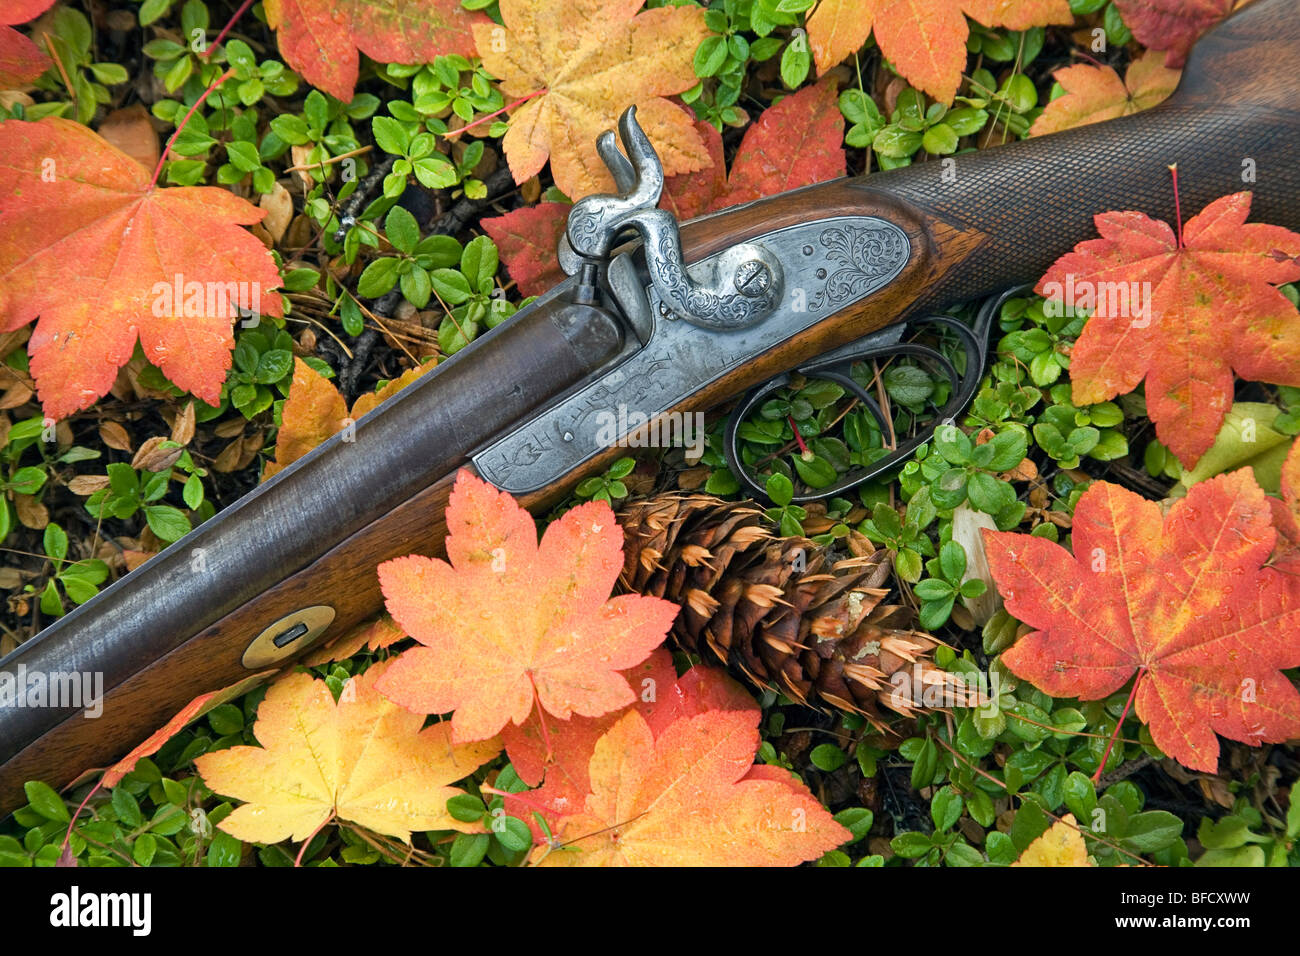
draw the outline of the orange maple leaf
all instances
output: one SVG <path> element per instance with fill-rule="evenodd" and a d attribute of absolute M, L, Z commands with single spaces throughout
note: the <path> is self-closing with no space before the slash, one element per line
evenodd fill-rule
<path fill-rule="evenodd" d="M 54 0 L 7 0 L 0 14 L 0 90 L 25 85 L 37 79 L 50 65 L 49 57 L 31 40 L 10 27 L 31 21 L 53 5 Z"/>
<path fill-rule="evenodd" d="M 1212 445 L 1233 399 L 1233 371 L 1245 378 L 1285 385 L 1300 385 L 1300 314 L 1272 284 L 1300 280 L 1300 235 L 1282 227 L 1247 222 L 1252 194 L 1242 191 L 1216 200 L 1188 221 L 1178 237 L 1168 224 L 1136 211 L 1109 212 L 1093 217 L 1102 238 L 1083 242 L 1056 261 L 1036 287 L 1038 294 L 1095 310 L 1071 352 L 1070 368 L 1073 402 L 1078 405 L 1094 404 L 1133 390 L 1145 377 L 1147 406 L 1161 441 L 1190 469 Z"/>
<path fill-rule="evenodd" d="M 576 716 L 567 721 L 543 723 L 534 711 L 522 725 L 507 724 L 500 735 L 514 770 L 525 783 L 535 787 L 545 778 L 544 790 L 529 794 L 530 799 L 540 792 L 550 805 L 562 805 L 565 798 L 577 806 L 589 790 L 588 767 L 596 743 L 624 713 L 619 711 L 592 718 Z M 697 665 L 678 678 L 669 650 L 660 647 L 641 663 L 622 672 L 637 697 L 631 706 L 645 717 L 655 735 L 674 720 L 712 710 L 757 710 L 753 697 L 721 668 Z M 511 807 L 511 798 L 507 798 L 507 811 L 528 820 L 527 805 Z"/>
<path fill-rule="evenodd" d="M 1072 23 L 1074 17 L 1066 0 L 880 0 L 822 0 L 807 22 L 810 44 L 819 72 L 825 72 L 862 46 L 873 29 L 882 53 L 909 83 L 950 105 L 959 87 L 967 56 L 966 43 L 969 30 L 964 14 L 986 26 L 1024 30 L 1032 26 Z"/>
<path fill-rule="evenodd" d="M 466 11 L 458 0 L 333 0 L 327 4 L 316 0 L 264 0 L 268 25 L 276 30 L 280 50 L 288 64 L 313 85 L 343 101 L 351 102 L 359 71 L 359 50 L 379 62 L 408 64 L 430 62 L 438 55 L 475 55 L 471 26 L 491 23 L 483 13 Z"/>
<path fill-rule="evenodd" d="M 554 813 L 549 828 L 562 847 L 538 846 L 532 859 L 544 865 L 739 866 L 788 866 L 814 859 L 847 841 L 851 836 L 792 774 L 780 768 L 753 765 L 759 743 L 758 710 L 713 711 L 675 720 L 656 737 L 645 717 L 633 710 L 625 714 L 597 741 L 589 766 L 590 791 L 576 812 Z"/>
<path fill-rule="evenodd" d="M 350 412 L 342 395 L 332 383 L 300 358 L 295 357 L 294 373 L 289 394 L 283 406 L 275 451 L 275 460 L 264 465 L 262 480 L 267 480 L 361 417 L 435 367 L 435 360 L 410 369 L 378 390 L 357 397 Z"/>
<path fill-rule="evenodd" d="M 1078 64 L 1055 71 L 1053 75 L 1067 93 L 1049 102 L 1031 128 L 1031 135 L 1041 135 L 1135 113 L 1155 105 L 1167 98 L 1178 85 L 1181 72 L 1164 66 L 1158 53 L 1148 51 L 1129 64 L 1124 80 L 1112 67 Z"/>
<path fill-rule="evenodd" d="M 444 830 L 481 832 L 482 826 L 457 821 L 446 811 L 447 800 L 464 792 L 447 785 L 468 776 L 498 753 L 501 745 L 494 740 L 453 747 L 445 721 L 421 730 L 425 718 L 396 706 L 374 688 L 390 665 L 383 661 L 346 683 L 337 704 L 327 684 L 304 673 L 294 673 L 274 684 L 260 704 L 254 732 L 262 747 L 240 746 L 199 756 L 194 763 L 205 783 L 216 792 L 245 802 L 217 826 L 243 841 L 266 843 L 306 840 L 333 817 L 371 829 L 409 841 L 411 831 Z"/>
<path fill-rule="evenodd" d="M 385 648 L 407 637 L 387 613 L 383 613 L 358 624 L 338 637 L 313 650 L 299 660 L 301 664 L 311 667 L 351 658 L 365 648 L 373 651 Z"/>
<path fill-rule="evenodd" d="M 664 97 L 682 92 L 698 82 L 693 65 L 694 51 L 710 35 L 700 6 L 662 7 L 637 13 L 644 0 L 501 0 L 500 9 L 505 27 L 475 25 L 474 33 L 485 68 L 500 79 L 501 90 L 509 97 L 528 100 L 514 110 L 502 145 L 516 182 L 522 183 L 540 171 L 549 157 L 556 185 L 573 200 L 597 192 L 613 192 L 613 181 L 595 149 L 598 134 L 613 127 L 626 106 L 637 105 L 637 119 L 655 145 L 667 175 L 700 169 L 709 159 L 688 115 Z"/>
<path fill-rule="evenodd" d="M 1036 629 L 1001 655 L 1012 671 L 1054 697 L 1104 698 L 1121 688 L 1137 670 L 1133 698 L 1138 716 L 1148 724 L 1155 745 L 1185 766 L 1214 773 L 1220 750 L 1214 733 L 1255 745 L 1300 736 L 1300 694 L 1280 670 L 1300 664 L 1300 589 L 1293 577 L 1263 566 L 1276 540 L 1267 499 L 1247 468 L 1199 483 L 1162 518 L 1159 505 L 1112 484 L 1096 482 L 1082 495 L 1074 514 L 1073 555 L 1055 543 L 1025 534 L 985 531 L 986 549 L 993 577 L 1010 613 Z"/>
<path fill-rule="evenodd" d="M 404 652 L 381 681 L 381 691 L 406 708 L 424 714 L 455 712 L 451 723 L 457 741 L 481 739 L 497 735 L 508 721 L 523 724 L 537 701 L 547 713 L 566 720 L 573 714 L 596 716 L 631 704 L 636 697 L 621 671 L 644 660 L 663 640 L 677 613 L 677 606 L 657 598 L 629 594 L 607 600 L 623 564 L 623 535 L 607 502 L 592 502 L 579 506 L 548 526 L 539 546 L 532 517 L 511 498 L 464 470 L 457 477 L 446 513 L 448 532 L 445 545 L 450 562 L 413 555 L 383 563 L 377 571 L 388 608 L 398 625 L 423 645 Z"/>
<path fill-rule="evenodd" d="M 147 169 L 84 126 L 57 117 L 34 122 L 0 122 L 0 165 L 9 186 L 0 197 L 0 285 L 4 285 L 0 330 L 12 331 L 40 317 L 28 345 L 32 372 L 46 415 L 57 419 L 86 407 L 107 392 L 140 339 L 145 355 L 177 386 L 217 405 L 233 349 L 232 324 L 240 308 L 280 316 L 279 272 L 270 251 L 241 225 L 259 222 L 266 213 L 226 190 L 213 187 L 156 188 Z"/>

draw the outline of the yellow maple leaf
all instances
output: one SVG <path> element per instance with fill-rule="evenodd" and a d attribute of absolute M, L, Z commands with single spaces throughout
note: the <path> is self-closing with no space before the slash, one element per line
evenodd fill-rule
<path fill-rule="evenodd" d="M 295 358 L 294 374 L 289 393 L 282 410 L 274 461 L 265 463 L 261 481 L 267 480 L 344 428 L 348 422 L 354 422 L 434 368 L 437 363 L 432 361 L 410 369 L 377 391 L 358 396 L 349 414 L 345 400 L 333 384 L 300 358 Z"/>
<path fill-rule="evenodd" d="M 1022 854 L 1019 860 L 1011 865 L 1015 867 L 1087 867 L 1095 865 L 1089 861 L 1084 838 L 1073 815 L 1067 814 L 1030 844 Z"/>
<path fill-rule="evenodd" d="M 501 0 L 500 10 L 505 26 L 475 25 L 476 43 L 485 68 L 499 78 L 502 91 L 513 99 L 529 98 L 514 111 L 503 144 L 515 182 L 522 183 L 540 171 L 549 157 L 556 185 L 573 200 L 595 192 L 613 192 L 613 183 L 594 146 L 599 133 L 614 126 L 623 109 L 635 103 L 639 120 L 658 152 L 667 175 L 699 170 L 712 161 L 689 113 L 663 97 L 682 92 L 697 83 L 693 65 L 695 50 L 710 34 L 700 7 L 665 7 L 638 12 L 644 0 Z"/>
<path fill-rule="evenodd" d="M 384 661 L 349 681 L 336 704 L 327 684 L 304 673 L 295 673 L 273 685 L 260 705 L 254 731 L 262 747 L 241 746 L 197 757 L 196 766 L 205 783 L 216 792 L 245 802 L 218 825 L 239 840 L 263 843 L 307 839 L 333 817 L 408 841 L 412 831 L 455 829 L 462 832 L 482 832 L 482 826 L 460 822 L 447 813 L 447 800 L 464 792 L 447 784 L 465 778 L 500 751 L 496 739 L 452 746 L 447 721 L 421 730 L 425 717 L 396 706 L 373 687 L 389 663 Z"/>
<path fill-rule="evenodd" d="M 1031 128 L 1030 135 L 1040 135 L 1132 114 L 1156 105 L 1170 96 L 1178 85 L 1182 70 L 1170 69 L 1164 65 L 1164 55 L 1157 51 L 1149 51 L 1131 62 L 1122 81 L 1114 68 L 1104 65 L 1077 64 L 1055 71 L 1053 76 L 1066 93 L 1048 103 Z"/>

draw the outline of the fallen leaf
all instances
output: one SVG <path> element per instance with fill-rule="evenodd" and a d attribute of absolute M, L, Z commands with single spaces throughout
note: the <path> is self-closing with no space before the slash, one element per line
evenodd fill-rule
<path fill-rule="evenodd" d="M 1181 245 L 1170 225 L 1135 211 L 1101 213 L 1093 218 L 1102 238 L 1082 242 L 1055 262 L 1034 290 L 1048 298 L 1096 307 L 1071 352 L 1072 401 L 1079 406 L 1094 404 L 1133 390 L 1145 379 L 1148 410 L 1160 439 L 1189 469 L 1213 443 L 1233 398 L 1233 371 L 1246 379 L 1300 386 L 1300 314 L 1273 285 L 1300 279 L 1300 235 L 1282 227 L 1247 222 L 1252 193 L 1242 192 L 1216 199 L 1183 227 Z M 1149 296 L 1149 315 L 1132 304 Z"/>
<path fill-rule="evenodd" d="M 191 399 L 175 415 L 171 424 L 171 433 L 170 440 L 183 446 L 188 444 L 193 439 L 196 428 L 196 412 L 194 403 Z"/>
<path fill-rule="evenodd" d="M 86 497 L 101 489 L 110 487 L 110 480 L 107 475 L 78 475 L 70 480 L 67 485 L 68 490 L 78 496 Z"/>
<path fill-rule="evenodd" d="M 864 45 L 872 29 L 871 3 L 865 4 L 860 0 L 820 0 L 807 19 L 806 26 L 809 44 L 819 75 L 828 71 L 857 51 Z"/>
<path fill-rule="evenodd" d="M 1031 128 L 1031 135 L 1042 135 L 1136 113 L 1160 103 L 1174 92 L 1182 72 L 1164 66 L 1158 53 L 1148 50 L 1139 58 L 1131 62 L 1122 81 L 1115 70 L 1106 65 L 1077 64 L 1056 71 L 1052 76 L 1066 90 L 1065 94 L 1049 102 Z"/>
<path fill-rule="evenodd" d="M 713 211 L 845 175 L 846 162 L 843 143 L 843 117 L 837 105 L 837 90 L 833 80 L 827 79 L 785 98 L 765 111 L 747 130 L 732 165 L 726 191 L 710 205 Z"/>
<path fill-rule="evenodd" d="M 827 50 L 825 56 L 831 56 L 871 28 L 882 54 L 907 82 L 945 104 L 951 104 L 960 84 L 967 57 L 966 43 L 969 29 L 963 13 L 987 27 L 1004 27 L 1019 31 L 1030 27 L 1074 22 L 1068 0 L 933 0 L 924 4 L 913 0 L 868 0 L 856 12 L 862 23 L 835 33 L 834 40 L 823 28 L 821 36 L 829 38 L 819 42 L 813 33 L 813 23 L 809 22 L 810 40 L 815 46 L 820 42 Z M 818 59 L 819 70 L 827 69 L 835 63 Z"/>
<path fill-rule="evenodd" d="M 848 840 L 851 836 L 792 774 L 779 768 L 753 767 L 759 742 L 757 710 L 714 711 L 675 720 L 656 737 L 645 717 L 633 710 L 623 715 L 597 743 L 589 765 L 590 790 L 580 810 L 551 814 L 550 830 L 564 848 L 537 847 L 533 859 L 544 865 L 735 866 L 790 866 L 816 858 Z"/>
<path fill-rule="evenodd" d="M 14 499 L 15 512 L 21 524 L 30 529 L 41 531 L 49 524 L 50 516 L 48 508 L 38 499 L 34 496 L 25 494 L 15 494 Z"/>
<path fill-rule="evenodd" d="M 112 449 L 129 453 L 133 451 L 133 444 L 130 436 L 123 425 L 115 421 L 109 420 L 100 423 L 98 430 L 100 440 L 108 447 Z"/>
<path fill-rule="evenodd" d="M 276 671 L 266 670 L 243 678 L 239 681 L 222 689 L 200 695 L 187 704 L 165 724 L 104 772 L 101 785 L 111 789 L 127 774 L 133 770 L 140 759 L 154 754 L 187 725 L 222 704 L 238 698 L 259 686 Z"/>
<path fill-rule="evenodd" d="M 1300 588 L 1289 576 L 1263 566 L 1276 541 L 1268 501 L 1246 469 L 1197 483 L 1162 519 L 1160 506 L 1116 485 L 1097 481 L 1083 494 L 1075 510 L 1072 539 L 1074 555 L 1047 539 L 1007 532 L 984 532 L 992 574 L 1011 614 L 1036 629 L 1001 655 L 1008 668 L 1051 696 L 1096 700 L 1116 692 L 1137 672 L 1134 700 L 1137 715 L 1148 725 L 1156 747 L 1189 768 L 1215 773 L 1220 748 L 1214 733 L 1255 745 L 1300 736 L 1300 695 L 1280 670 L 1300 664 Z"/>
<path fill-rule="evenodd" d="M 557 249 L 564 234 L 571 204 L 558 202 L 544 202 L 534 206 L 524 206 L 498 217 L 485 218 L 481 222 L 482 227 L 498 246 L 501 260 L 522 294 L 526 296 L 541 295 L 566 278 L 557 258 Z"/>
<path fill-rule="evenodd" d="M 1281 470 L 1280 481 L 1281 500 L 1269 498 L 1275 526 L 1279 534 L 1278 549 L 1281 553 L 1279 563 L 1286 571 L 1300 572 L 1300 440 L 1292 443 Z"/>
<path fill-rule="evenodd" d="M 293 217 L 293 200 L 287 189 L 281 184 L 277 182 L 271 192 L 262 195 L 258 205 L 268 213 L 262 223 L 274 243 L 280 243 Z"/>
<path fill-rule="evenodd" d="M 364 621 L 339 637 L 305 655 L 300 661 L 303 665 L 311 667 L 351 658 L 363 649 L 378 650 L 388 647 L 407 636 L 396 624 L 388 614 L 381 614 L 372 620 Z"/>
<path fill-rule="evenodd" d="M 205 784 L 219 793 L 245 802 L 217 826 L 243 841 L 265 843 L 306 840 L 333 817 L 409 842 L 411 831 L 446 830 L 481 832 L 481 825 L 459 822 L 446 811 L 447 800 L 464 792 L 447 785 L 467 777 L 501 750 L 495 739 L 454 747 L 445 721 L 421 730 L 425 718 L 394 705 L 374 688 L 389 665 L 382 661 L 348 682 L 336 703 L 327 684 L 304 673 L 294 673 L 273 684 L 259 707 L 254 732 L 262 747 L 240 746 L 200 756 L 194 763 Z"/>
<path fill-rule="evenodd" d="M 90 405 L 108 391 L 139 340 L 146 356 L 176 385 L 215 406 L 231 360 L 232 324 L 240 307 L 280 316 L 279 272 L 268 250 L 240 224 L 256 223 L 265 213 L 229 192 L 215 187 L 155 188 L 149 171 L 82 125 L 53 116 L 37 122 L 0 122 L 0 168 L 7 172 L 8 187 L 0 197 L 0 280 L 7 292 L 0 321 L 8 331 L 40 318 L 28 344 L 31 370 L 46 415 L 58 420 Z M 184 296 L 172 296 L 178 280 L 186 290 Z"/>
<path fill-rule="evenodd" d="M 526 784 L 535 787 L 545 779 L 545 794 L 551 804 L 566 797 L 578 804 L 589 788 L 588 765 L 597 742 L 624 713 L 620 711 L 594 717 L 576 716 L 566 721 L 542 721 L 535 710 L 522 725 L 507 723 L 500 736 L 515 771 Z M 670 652 L 661 646 L 640 664 L 621 672 L 636 696 L 631 706 L 646 718 L 655 734 L 676 719 L 712 710 L 755 709 L 755 700 L 720 667 L 695 666 L 678 678 Z M 515 813 L 510 800 L 506 799 L 508 812 Z M 528 819 L 528 812 L 515 814 Z"/>
<path fill-rule="evenodd" d="M 361 417 L 436 366 L 432 361 L 408 370 L 375 392 L 359 396 L 349 412 L 344 398 L 333 384 L 300 358 L 294 357 L 294 372 L 289 394 L 282 408 L 280 429 L 278 433 L 274 460 L 264 466 L 262 480 L 267 480 Z"/>
<path fill-rule="evenodd" d="M 1195 468 L 1184 471 L 1177 486 L 1170 492 L 1171 497 L 1180 496 L 1186 488 L 1215 475 L 1247 466 L 1251 468 L 1256 481 L 1265 492 L 1274 494 L 1278 492 L 1281 469 L 1291 443 L 1291 437 L 1275 429 L 1272 424 L 1282 412 L 1277 406 L 1268 403 L 1248 402 L 1235 402 L 1225 416 L 1223 425 L 1210 449 L 1199 459 Z"/>
<path fill-rule="evenodd" d="M 523 183 L 542 169 L 549 157 L 556 186 L 574 201 L 594 192 L 613 192 L 613 181 L 595 149 L 597 135 L 613 127 L 626 106 L 637 105 L 639 121 L 656 148 L 667 175 L 701 169 L 708 157 L 688 115 L 663 97 L 685 91 L 698 82 L 693 66 L 694 51 L 710 34 L 699 6 L 664 7 L 638 12 L 644 0 L 501 0 L 500 9 L 505 29 L 491 24 L 474 25 L 474 33 L 485 68 L 498 78 L 506 98 L 524 100 L 513 111 L 502 145 L 516 183 Z"/>
<path fill-rule="evenodd" d="M 423 645 L 402 653 L 380 684 L 381 690 L 407 709 L 426 714 L 453 712 L 454 740 L 474 740 L 497 735 L 509 720 L 522 725 L 537 703 L 553 717 L 597 716 L 631 704 L 636 695 L 620 672 L 643 661 L 663 640 L 679 609 L 669 602 L 637 594 L 608 598 L 623 564 L 622 533 L 607 502 L 590 502 L 576 507 L 548 526 L 539 546 L 532 517 L 507 494 L 499 492 L 467 471 L 459 472 L 446 513 L 446 551 L 450 562 L 414 555 L 387 561 L 377 569 L 387 606 L 397 624 Z"/>
<path fill-rule="evenodd" d="M 160 146 L 157 132 L 154 128 L 149 113 L 141 103 L 117 110 L 109 114 L 99 126 L 98 132 L 107 142 L 135 160 L 151 174 L 156 166 L 160 157 Z"/>
<path fill-rule="evenodd" d="M 27 23 L 33 20 L 52 6 L 55 0 L 6 0 L 4 9 L 0 11 L 0 90 L 30 84 L 52 65 L 47 55 L 30 39 L 13 29 L 12 25 Z"/>
<path fill-rule="evenodd" d="M 714 203 L 727 191 L 727 173 L 721 134 L 711 123 L 701 120 L 695 122 L 695 128 L 700 135 L 710 162 L 697 171 L 677 174 L 666 178 L 659 205 L 673 214 L 680 223 L 709 212 Z M 741 151 L 745 148 L 742 142 Z"/>
<path fill-rule="evenodd" d="M 1067 814 L 1028 845 L 1013 867 L 1086 867 L 1096 865 L 1089 861 L 1084 838 L 1073 815 Z"/>
<path fill-rule="evenodd" d="M 1172 68 L 1182 68 L 1191 48 L 1200 35 L 1225 17 L 1232 8 L 1235 0 L 1115 0 L 1115 5 L 1136 40 L 1151 50 L 1165 51 L 1165 65 Z"/>
<path fill-rule="evenodd" d="M 475 52 L 471 26 L 491 24 L 485 14 L 464 10 L 459 0 L 335 0 L 327 5 L 315 0 L 264 0 L 268 26 L 277 31 L 278 46 L 286 62 L 309 83 L 343 101 L 351 102 L 359 71 L 359 51 L 382 63 L 426 63 L 441 55 L 458 54 L 470 58 Z"/>
<path fill-rule="evenodd" d="M 131 467 L 137 470 L 144 470 L 152 472 L 160 472 L 171 468 L 185 451 L 183 447 L 164 448 L 160 446 L 169 440 L 159 436 L 153 436 L 145 441 L 133 457 Z"/>

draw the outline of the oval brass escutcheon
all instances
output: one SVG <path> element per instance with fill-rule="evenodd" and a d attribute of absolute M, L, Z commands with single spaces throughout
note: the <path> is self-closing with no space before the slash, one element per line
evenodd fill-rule
<path fill-rule="evenodd" d="M 287 615 L 266 628 L 247 646 L 242 658 L 242 665 L 247 669 L 256 670 L 278 662 L 294 655 L 312 644 L 334 620 L 336 613 L 331 606 L 317 605 L 304 608 Z"/>

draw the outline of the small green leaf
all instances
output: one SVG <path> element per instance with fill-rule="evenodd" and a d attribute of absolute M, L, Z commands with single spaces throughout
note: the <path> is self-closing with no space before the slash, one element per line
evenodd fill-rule
<path fill-rule="evenodd" d="M 818 768 L 826 772 L 832 772 L 839 769 L 846 763 L 848 758 L 844 751 L 835 744 L 823 743 L 813 748 L 809 756 L 810 761 Z"/>
<path fill-rule="evenodd" d="M 28 801 L 36 812 L 48 820 L 66 823 L 70 822 L 70 814 L 65 803 L 51 787 L 40 781 L 29 781 L 24 784 L 24 790 Z"/>

